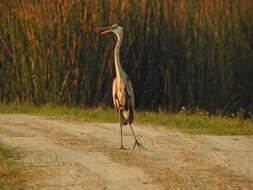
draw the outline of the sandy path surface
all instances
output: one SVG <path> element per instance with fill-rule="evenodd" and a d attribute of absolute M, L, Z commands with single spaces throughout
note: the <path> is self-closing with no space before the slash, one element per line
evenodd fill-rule
<path fill-rule="evenodd" d="M 161 127 L 149 126 L 133 126 L 138 137 L 147 149 L 143 151 L 137 150 L 131 150 L 134 142 L 129 127 L 124 128 L 124 144 L 128 149 L 123 151 L 118 149 L 120 145 L 120 130 L 118 124 L 90 123 L 58 119 L 54 117 L 19 115 L 0 115 L 0 142 L 9 146 L 21 150 L 25 155 L 23 162 L 34 164 L 40 173 L 40 177 L 34 181 L 27 185 L 27 189 L 46 190 L 113 189 L 111 190 L 136 189 L 140 190 L 173 189 L 204 189 L 253 189 L 253 137 L 231 136 L 222 136 L 190 135 L 181 133 L 175 130 L 169 130 Z"/>

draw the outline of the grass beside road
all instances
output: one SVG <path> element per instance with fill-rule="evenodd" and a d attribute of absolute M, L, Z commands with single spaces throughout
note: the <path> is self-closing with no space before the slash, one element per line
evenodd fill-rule
<path fill-rule="evenodd" d="M 187 114 L 183 112 L 177 113 L 162 113 L 156 114 L 154 113 L 142 112 L 138 114 L 140 118 L 139 121 L 141 123 L 149 123 L 154 125 L 158 125 L 165 126 L 171 128 L 179 129 L 180 131 L 185 132 L 191 134 L 198 134 L 221 135 L 253 135 L 253 120 L 243 120 L 240 116 L 232 117 L 227 117 L 216 115 L 210 115 L 206 112 L 201 111 L 193 114 Z"/>
<path fill-rule="evenodd" d="M 163 112 L 157 113 L 141 111 L 137 111 L 135 117 L 135 123 L 139 124 L 164 126 L 168 128 L 175 129 L 192 134 L 200 134 L 223 135 L 253 135 L 253 119 L 243 120 L 240 113 L 232 117 L 226 117 L 218 115 L 211 115 L 204 111 L 199 111 L 190 114 L 187 110 L 183 109 L 180 113 L 171 113 Z M 118 118 L 115 110 L 108 108 L 93 108 L 87 109 L 73 108 L 51 105 L 46 105 L 39 107 L 27 105 L 9 104 L 0 104 L 0 114 L 15 114 L 19 113 L 22 114 L 43 115 L 56 116 L 60 116 L 64 118 L 69 118 L 78 120 L 82 120 L 92 122 L 118 122 Z"/>
<path fill-rule="evenodd" d="M 26 165 L 22 163 L 17 162 L 21 157 L 21 155 L 17 152 L 13 150 L 11 150 L 4 146 L 0 144 L 0 189 L 3 190 L 18 190 L 25 189 L 25 185 L 27 181 L 31 180 L 32 174 L 32 170 L 31 166 Z"/>

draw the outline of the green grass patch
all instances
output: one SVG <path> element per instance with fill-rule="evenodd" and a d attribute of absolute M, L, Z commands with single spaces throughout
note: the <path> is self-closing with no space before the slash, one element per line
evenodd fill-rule
<path fill-rule="evenodd" d="M 198 111 L 192 114 L 188 113 L 188 112 L 184 110 L 178 113 L 174 113 L 162 112 L 158 113 L 141 111 L 137 111 L 135 115 L 135 123 L 139 124 L 152 125 L 163 126 L 172 129 L 177 129 L 183 132 L 194 134 L 200 134 L 223 135 L 253 135 L 253 120 L 251 119 L 245 120 L 241 118 L 239 114 L 233 117 L 226 117 L 218 115 L 211 115 L 204 111 Z M 39 107 L 29 105 L 9 104 L 0 104 L 0 113 L 3 114 L 14 114 L 14 113 L 38 115 L 59 116 L 65 118 L 69 118 L 78 120 L 82 120 L 92 122 L 118 122 L 118 117 L 114 109 L 108 108 L 91 108 L 87 109 L 64 107 L 50 104 Z"/>
<path fill-rule="evenodd" d="M 100 108 L 102 107 L 95 108 L 83 109 L 76 107 L 70 107 L 58 106 L 51 104 L 49 104 L 41 106 L 35 106 L 27 104 L 18 104 L 15 103 L 11 104 L 0 104 L 0 114 L 25 114 L 40 115 L 57 116 L 61 116 L 67 118 L 81 119 L 86 121 L 103 122 L 117 122 L 118 118 L 114 110 L 110 108 Z"/>
<path fill-rule="evenodd" d="M 17 151 L 11 150 L 0 144 L 0 189 L 3 190 L 18 190 L 25 189 L 25 185 L 28 181 L 32 179 L 32 167 L 16 161 L 20 160 L 21 156 Z"/>
<path fill-rule="evenodd" d="M 137 112 L 137 122 L 143 124 L 149 124 L 156 125 L 165 126 L 169 128 L 179 129 L 180 131 L 192 134 L 199 134 L 222 135 L 253 135 L 253 120 L 245 120 L 239 117 L 227 117 L 216 115 L 210 115 L 206 112 L 197 112 L 193 114 L 188 114 L 183 112 L 177 113 L 168 113 L 164 112 L 160 113 L 144 112 Z"/>

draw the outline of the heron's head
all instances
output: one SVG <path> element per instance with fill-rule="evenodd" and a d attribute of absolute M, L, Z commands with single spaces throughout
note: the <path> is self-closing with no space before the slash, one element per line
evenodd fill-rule
<path fill-rule="evenodd" d="M 102 30 L 101 34 L 105 34 L 111 32 L 115 33 L 116 35 L 121 37 L 123 34 L 123 28 L 120 26 L 116 24 L 113 24 L 113 25 L 106 27 L 102 28 Z"/>

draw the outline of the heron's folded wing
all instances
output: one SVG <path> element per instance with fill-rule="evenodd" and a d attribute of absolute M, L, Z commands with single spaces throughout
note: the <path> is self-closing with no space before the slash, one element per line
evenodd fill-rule
<path fill-rule="evenodd" d="M 127 87 L 129 95 L 130 95 L 132 108 L 134 111 L 135 102 L 134 97 L 134 93 L 132 84 L 130 80 L 127 80 Z"/>

